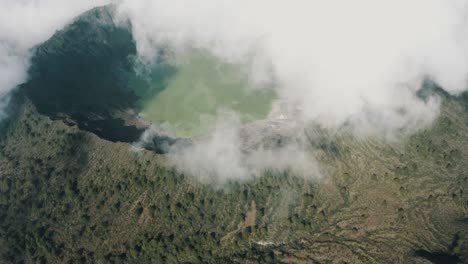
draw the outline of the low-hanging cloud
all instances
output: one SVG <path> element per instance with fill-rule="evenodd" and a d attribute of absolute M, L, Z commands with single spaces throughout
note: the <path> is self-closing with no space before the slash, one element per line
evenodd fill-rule
<path fill-rule="evenodd" d="M 195 140 L 190 144 L 184 144 L 184 146 L 174 146 L 168 156 L 168 161 L 180 171 L 193 176 L 205 183 L 224 183 L 230 180 L 247 180 L 260 175 L 267 171 L 275 172 L 287 172 L 292 175 L 309 179 L 317 179 L 323 177 L 311 148 L 296 140 L 292 140 L 284 144 L 271 147 L 260 146 L 254 147 L 252 143 L 262 143 L 258 141 L 265 141 L 268 136 L 264 135 L 255 139 L 251 129 L 247 133 L 242 133 L 241 124 L 236 114 L 232 112 L 221 111 L 218 115 L 219 120 L 209 135 Z M 259 132 L 257 127 L 254 132 Z"/>
<path fill-rule="evenodd" d="M 61 29 L 75 17 L 87 10 L 94 7 L 108 3 L 110 1 L 98 0 L 74 0 L 70 1 L 56 0 L 2 0 L 0 3 L 0 120 L 4 117 L 2 109 L 6 106 L 9 92 L 27 79 L 27 71 L 31 54 L 31 48 L 47 40 L 57 30 Z"/>
<path fill-rule="evenodd" d="M 454 95 L 465 90 L 468 70 L 467 15 L 468 0 L 396 0 L 392 1 L 354 0 L 304 0 L 286 1 L 248 0 L 202 0 L 198 1 L 182 0 L 169 1 L 157 0 L 122 0 L 119 5 L 120 13 L 132 20 L 133 32 L 141 57 L 150 61 L 162 45 L 168 45 L 176 49 L 191 47 L 209 49 L 221 58 L 231 62 L 249 63 L 251 79 L 255 81 L 274 81 L 281 100 L 299 112 L 303 120 L 317 122 L 323 126 L 335 128 L 350 124 L 357 132 L 378 134 L 418 128 L 428 126 L 438 114 L 439 102 L 436 98 L 419 99 L 416 94 L 425 79 L 430 79 Z"/>

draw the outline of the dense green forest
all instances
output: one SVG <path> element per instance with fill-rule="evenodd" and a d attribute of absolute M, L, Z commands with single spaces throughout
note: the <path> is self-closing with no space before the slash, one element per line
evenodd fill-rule
<path fill-rule="evenodd" d="M 427 259 L 441 263 L 454 263 L 467 257 L 467 198 L 465 193 L 468 183 L 466 161 L 468 157 L 468 119 L 463 104 L 456 100 L 446 98 L 441 116 L 433 128 L 413 136 L 402 146 L 393 146 L 374 140 L 359 141 L 343 136 L 320 146 L 319 159 L 329 171 L 326 180 L 312 180 L 277 172 L 267 172 L 261 177 L 241 182 L 231 182 L 221 185 L 202 184 L 188 175 L 182 175 L 166 165 L 165 156 L 146 150 L 138 152 L 132 151 L 129 144 L 111 142 L 40 114 L 26 97 L 19 95 L 16 117 L 9 122 L 0 144 L 0 255 L 4 262 L 49 263 L 78 262 L 182 262 L 187 263 L 210 262 L 296 262 L 308 260 L 319 262 L 420 262 Z"/>

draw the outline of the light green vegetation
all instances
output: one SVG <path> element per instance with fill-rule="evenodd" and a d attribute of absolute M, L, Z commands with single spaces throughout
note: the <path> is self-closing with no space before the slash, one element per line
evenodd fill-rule
<path fill-rule="evenodd" d="M 172 77 L 168 80 L 164 89 L 151 98 L 143 98 L 143 108 L 141 113 L 144 118 L 151 122 L 161 125 L 178 136 L 185 137 L 203 134 L 210 127 L 217 112 L 226 110 L 236 112 L 242 122 L 248 122 L 254 120 L 265 118 L 268 114 L 275 96 L 271 89 L 256 89 L 249 83 L 248 76 L 244 73 L 239 65 L 228 64 L 222 62 L 214 56 L 205 51 L 195 50 L 178 56 L 175 60 L 176 70 Z M 152 76 L 152 84 L 149 91 L 158 91 L 162 84 L 158 76 Z"/>

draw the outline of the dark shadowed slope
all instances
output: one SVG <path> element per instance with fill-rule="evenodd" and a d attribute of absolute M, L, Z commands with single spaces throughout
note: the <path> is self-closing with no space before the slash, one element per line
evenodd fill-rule
<path fill-rule="evenodd" d="M 126 23 L 115 21 L 112 14 L 112 7 L 107 6 L 94 9 L 85 13 L 64 29 L 58 32 L 50 39 L 35 49 L 29 72 L 30 78 L 21 88 L 26 90 L 29 97 L 40 112 L 54 119 L 62 119 L 71 124 L 77 124 L 82 129 L 93 132 L 103 138 L 113 141 L 133 142 L 138 139 L 146 126 L 138 121 L 132 110 L 138 110 L 139 92 L 129 86 L 130 79 L 137 83 L 139 78 L 134 71 L 134 65 L 133 58 L 137 51 L 129 27 Z M 162 79 L 169 77 L 172 71 L 170 66 L 161 65 L 158 69 Z"/>

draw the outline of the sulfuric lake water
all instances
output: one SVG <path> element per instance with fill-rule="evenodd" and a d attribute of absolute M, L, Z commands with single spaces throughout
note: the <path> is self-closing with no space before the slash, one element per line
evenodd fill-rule
<path fill-rule="evenodd" d="M 228 110 L 236 112 L 242 122 L 247 122 L 266 118 L 271 108 L 275 95 L 272 89 L 256 89 L 249 83 L 248 78 L 239 65 L 226 64 L 207 52 L 196 50 L 176 57 L 173 70 L 165 68 L 154 71 L 151 75 L 148 91 L 142 101 L 140 115 L 145 119 L 180 137 L 191 137 L 205 133 L 213 124 L 218 111 Z"/>

